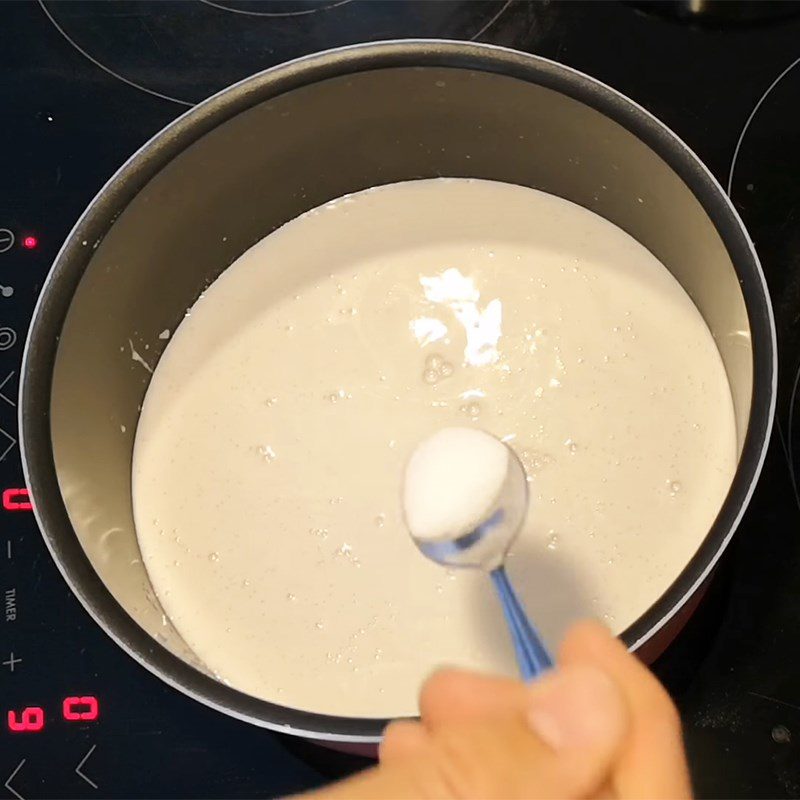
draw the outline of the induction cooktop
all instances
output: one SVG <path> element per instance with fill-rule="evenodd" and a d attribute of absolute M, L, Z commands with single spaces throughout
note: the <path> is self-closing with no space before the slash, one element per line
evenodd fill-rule
<path fill-rule="evenodd" d="M 795 472 L 800 469 L 795 407 L 800 367 L 800 19 L 792 4 L 721 3 L 530 2 L 526 0 L 440 0 L 436 2 L 363 0 L 185 0 L 100 2 L 32 0 L 0 3 L 0 493 L 0 584 L 5 608 L 0 627 L 0 797 L 274 797 L 308 789 L 364 766 L 366 762 L 253 727 L 210 710 L 169 688 L 129 658 L 89 618 L 58 574 L 35 526 L 22 477 L 16 427 L 18 375 L 28 321 L 50 264 L 70 228 L 103 183 L 134 150 L 187 108 L 248 74 L 317 50 L 369 40 L 421 37 L 465 39 L 509 46 L 565 63 L 611 84 L 660 117 L 700 155 L 729 193 L 754 238 L 775 305 L 781 363 L 778 420 L 767 462 L 751 506 L 697 613 L 655 667 L 681 707 L 696 790 L 703 797 L 800 797 L 800 501 Z"/>

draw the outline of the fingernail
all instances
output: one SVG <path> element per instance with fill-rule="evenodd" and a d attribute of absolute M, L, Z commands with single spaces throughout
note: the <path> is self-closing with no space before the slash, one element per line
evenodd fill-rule
<path fill-rule="evenodd" d="M 612 747 L 625 733 L 627 713 L 623 698 L 619 690 L 608 676 L 597 668 L 588 666 L 576 666 L 563 669 L 545 677 L 531 688 L 532 696 L 527 712 L 527 721 L 536 734 L 553 750 L 588 750 L 600 745 Z"/>

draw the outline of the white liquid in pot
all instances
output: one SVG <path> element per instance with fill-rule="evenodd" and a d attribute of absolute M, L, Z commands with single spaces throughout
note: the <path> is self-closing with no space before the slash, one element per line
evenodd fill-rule
<path fill-rule="evenodd" d="M 235 688 L 285 705 L 338 715 L 389 716 L 415 713 L 418 685 L 436 665 L 454 664 L 515 674 L 515 660 L 490 583 L 483 574 L 447 572 L 421 555 L 402 526 L 399 491 L 404 465 L 417 442 L 442 426 L 472 424 L 508 441 L 519 452 L 530 477 L 531 513 L 507 566 L 530 614 L 552 646 L 570 620 L 591 614 L 619 632 L 641 615 L 674 580 L 707 533 L 729 486 L 737 459 L 732 400 L 720 356 L 697 309 L 665 268 L 637 242 L 600 216 L 548 194 L 500 183 L 449 178 L 405 183 L 348 196 L 296 219 L 251 248 L 206 291 L 177 331 L 155 371 L 138 426 L 133 467 L 133 500 L 141 552 L 159 598 L 181 635 L 207 665 Z"/>

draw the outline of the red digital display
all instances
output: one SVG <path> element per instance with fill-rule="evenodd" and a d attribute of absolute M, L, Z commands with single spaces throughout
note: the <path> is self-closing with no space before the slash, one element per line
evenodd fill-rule
<path fill-rule="evenodd" d="M 63 716 L 66 721 L 92 721 L 98 719 L 99 708 L 97 699 L 93 696 L 75 696 L 65 698 L 62 706 Z"/>
<path fill-rule="evenodd" d="M 62 718 L 68 722 L 87 722 L 97 720 L 99 715 L 99 704 L 96 696 L 69 696 L 62 699 Z M 45 727 L 45 713 L 42 707 L 31 706 L 18 711 L 12 710 L 7 710 L 7 722 L 9 730 L 13 732 L 39 732 Z"/>
<path fill-rule="evenodd" d="M 37 237 L 32 235 L 28 235 L 23 238 L 22 242 L 22 246 L 26 249 L 35 249 L 38 245 L 38 241 Z"/>
<path fill-rule="evenodd" d="M 3 509 L 7 511 L 27 511 L 32 509 L 32 505 L 29 499 L 29 491 L 25 488 L 8 488 L 3 491 L 2 498 Z"/>
<path fill-rule="evenodd" d="M 44 711 L 41 707 L 27 707 L 20 712 L 9 710 L 7 713 L 8 727 L 13 732 L 34 732 L 42 730 L 45 722 Z"/>

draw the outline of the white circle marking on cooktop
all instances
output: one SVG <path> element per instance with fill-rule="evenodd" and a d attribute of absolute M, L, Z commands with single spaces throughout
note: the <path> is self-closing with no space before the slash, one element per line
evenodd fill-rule
<path fill-rule="evenodd" d="M 731 196 L 733 178 L 736 162 L 745 136 L 755 116 L 766 99 L 773 90 L 791 70 L 800 63 L 800 57 L 798 57 L 783 70 L 773 81 L 768 87 L 757 102 L 745 122 L 736 144 L 730 165 L 727 183 L 726 192 L 729 197 Z"/>
<path fill-rule="evenodd" d="M 113 77 L 130 86 L 160 99 L 166 100 L 187 107 L 193 107 L 197 103 L 154 90 L 117 72 L 99 60 L 74 40 L 55 18 L 46 5 L 45 0 L 37 0 L 48 19 L 69 44 L 94 65 Z M 299 12 L 274 13 L 254 12 L 222 6 L 212 0 L 200 0 L 204 5 L 223 11 L 253 16 L 289 17 L 309 14 L 319 11 L 328 11 L 348 4 L 353 0 L 340 0 L 331 5 Z M 511 5 L 512 0 L 507 0 L 502 6 L 469 40 L 476 41 L 495 24 Z"/>
<path fill-rule="evenodd" d="M 258 11 L 254 11 L 227 6 L 213 0 L 199 0 L 203 3 L 219 10 L 247 16 L 270 17 L 292 17 L 310 15 L 322 11 L 330 10 L 350 3 L 353 0 L 336 0 L 323 6 L 295 11 L 280 12 Z"/>

